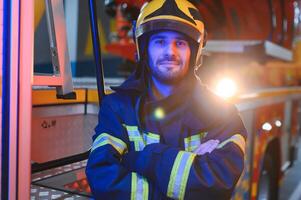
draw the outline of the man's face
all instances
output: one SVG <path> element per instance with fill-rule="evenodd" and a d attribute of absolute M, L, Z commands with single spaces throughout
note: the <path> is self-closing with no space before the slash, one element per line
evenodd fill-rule
<path fill-rule="evenodd" d="M 176 83 L 182 79 L 187 74 L 189 67 L 189 63 L 190 59 L 191 51 L 187 38 L 182 34 L 172 31 L 163 31 L 154 34 L 150 37 L 148 47 L 148 61 L 152 77 L 163 83 Z"/>

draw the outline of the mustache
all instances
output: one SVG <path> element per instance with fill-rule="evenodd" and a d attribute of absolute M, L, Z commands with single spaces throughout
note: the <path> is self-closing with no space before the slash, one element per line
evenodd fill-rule
<path fill-rule="evenodd" d="M 182 62 L 181 60 L 176 58 L 177 57 L 171 56 L 169 57 L 165 57 L 158 60 L 157 60 L 156 64 L 160 64 L 166 62 L 174 62 L 179 65 L 183 63 Z"/>

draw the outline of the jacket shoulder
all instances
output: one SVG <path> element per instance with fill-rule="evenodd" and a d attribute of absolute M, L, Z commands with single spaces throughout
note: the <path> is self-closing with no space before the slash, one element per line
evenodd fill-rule
<path fill-rule="evenodd" d="M 134 103 L 135 99 L 135 96 L 127 94 L 123 92 L 114 92 L 110 94 L 105 96 L 102 101 L 101 104 L 101 106 L 110 106 L 111 108 L 112 109 L 116 111 L 116 109 L 129 106 Z"/>
<path fill-rule="evenodd" d="M 201 85 L 196 88 L 193 94 L 191 102 L 189 102 L 189 107 L 190 112 L 188 116 L 187 123 L 192 127 L 201 127 L 205 129 L 212 126 L 229 121 L 234 115 L 238 115 L 238 111 L 234 104 L 227 102 L 221 98 L 216 95 L 205 86 Z"/>
<path fill-rule="evenodd" d="M 105 96 L 101 104 L 101 109 L 99 110 L 105 109 L 112 112 L 119 118 L 122 123 L 130 125 L 136 124 L 136 114 L 135 107 L 138 97 L 137 95 L 128 94 L 128 93 L 119 92 L 115 92 L 106 96 Z"/>
<path fill-rule="evenodd" d="M 214 113 L 218 112 L 219 115 L 226 115 L 226 116 L 230 114 L 237 113 L 238 111 L 234 104 L 231 103 L 223 99 L 215 94 L 205 86 L 204 85 L 200 85 L 196 90 L 194 94 L 194 104 L 199 107 L 206 111 L 208 112 L 206 113 Z"/>

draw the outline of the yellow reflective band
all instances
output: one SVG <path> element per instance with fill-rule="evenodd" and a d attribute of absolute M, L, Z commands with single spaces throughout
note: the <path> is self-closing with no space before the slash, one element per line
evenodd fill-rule
<path fill-rule="evenodd" d="M 245 150 L 246 142 L 244 138 L 241 134 L 236 134 L 234 135 L 228 139 L 224 141 L 220 144 L 218 145 L 217 149 L 223 148 L 225 145 L 231 142 L 233 142 L 235 144 L 242 150 L 243 154 L 245 154 Z"/>
<path fill-rule="evenodd" d="M 129 140 L 134 142 L 135 151 L 142 151 L 145 146 L 146 145 L 144 145 L 142 140 Z"/>
<path fill-rule="evenodd" d="M 147 181 L 146 178 L 143 178 L 143 199 L 146 200 L 148 199 L 149 191 L 149 186 Z"/>
<path fill-rule="evenodd" d="M 196 155 L 197 154 L 189 153 L 191 152 L 180 151 L 177 156 L 174 163 L 171 174 L 170 173 L 170 178 L 167 191 L 167 196 L 174 199 L 180 199 L 180 200 L 184 199 L 186 187 L 190 170 L 194 159 Z"/>
<path fill-rule="evenodd" d="M 141 176 L 136 173 L 132 173 L 131 193 L 131 200 L 148 200 L 149 192 L 149 185 L 146 179 L 147 178 L 145 178 Z"/>
<path fill-rule="evenodd" d="M 137 185 L 137 175 L 136 173 L 132 173 L 132 177 L 131 190 L 131 200 L 136 200 Z"/>
<path fill-rule="evenodd" d="M 155 134 L 150 133 L 142 135 L 139 130 L 137 126 L 129 126 L 125 124 L 122 125 L 126 128 L 129 137 L 129 141 L 134 142 L 134 145 L 135 151 L 141 151 L 148 144 L 154 143 L 157 142 L 157 144 L 160 140 L 160 136 Z M 149 184 L 147 180 L 142 176 L 141 176 L 136 173 L 132 173 L 131 194 L 131 200 L 148 200 L 149 192 Z"/>
<path fill-rule="evenodd" d="M 138 131 L 138 127 L 136 126 L 131 126 L 124 124 L 122 125 L 129 131 Z"/>
<path fill-rule="evenodd" d="M 146 145 L 154 143 L 159 143 L 160 139 L 160 136 L 156 134 L 150 132 L 141 134 L 137 126 L 129 126 L 125 124 L 122 125 L 126 128 L 129 138 L 130 142 L 134 142 L 135 151 L 139 151 L 143 150 Z"/>
<path fill-rule="evenodd" d="M 170 177 L 170 178 L 167 191 L 167 195 L 168 197 L 172 197 L 176 196 L 174 194 L 175 180 L 176 174 L 178 170 L 180 164 L 181 158 L 182 160 L 183 153 L 184 152 L 180 151 L 177 156 L 174 163 Z"/>
<path fill-rule="evenodd" d="M 148 132 L 149 133 L 144 134 L 146 133 L 143 134 L 143 138 L 145 142 L 146 145 L 155 143 L 159 143 L 160 141 L 160 135 L 155 134 Z"/>
<path fill-rule="evenodd" d="M 187 183 L 190 170 L 191 167 L 194 159 L 196 155 L 197 154 L 194 154 L 190 155 L 187 162 L 185 166 L 184 173 L 182 179 L 180 190 L 180 198 L 178 199 L 184 199 Z"/>
<path fill-rule="evenodd" d="M 147 137 L 158 140 L 160 139 L 160 135 L 149 132 L 147 133 Z"/>
<path fill-rule="evenodd" d="M 139 151 L 143 150 L 143 149 L 145 146 L 145 142 L 142 137 L 137 126 L 129 126 L 125 124 L 122 125 L 126 128 L 129 138 L 129 140 L 132 142 L 134 142 L 135 151 Z"/>
<path fill-rule="evenodd" d="M 193 152 L 201 143 L 201 140 L 209 133 L 207 132 L 200 132 L 202 133 L 185 138 L 184 139 L 185 151 Z"/>
<path fill-rule="evenodd" d="M 127 150 L 127 145 L 121 140 L 120 139 L 110 135 L 106 133 L 102 133 L 96 138 L 92 145 L 91 152 L 98 148 L 99 147 L 109 144 L 115 148 L 121 155 L 125 153 Z"/>

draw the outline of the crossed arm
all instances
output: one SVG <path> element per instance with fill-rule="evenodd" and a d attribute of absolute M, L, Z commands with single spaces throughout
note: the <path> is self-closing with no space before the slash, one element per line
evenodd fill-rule
<path fill-rule="evenodd" d="M 96 130 L 97 134 L 94 141 L 102 134 L 106 133 L 107 139 L 96 145 L 92 149 L 87 166 L 86 172 L 93 194 L 96 199 L 123 199 L 128 195 L 133 195 L 132 180 L 134 175 L 138 175 L 145 178 L 149 186 L 160 190 L 163 195 L 174 199 L 191 199 L 202 196 L 202 199 L 229 199 L 236 183 L 243 169 L 243 160 L 244 154 L 242 148 L 230 139 L 228 143 L 222 142 L 221 143 L 217 140 L 210 140 L 202 144 L 193 152 L 187 152 L 162 144 L 151 144 L 146 146 L 142 151 L 136 152 L 127 152 L 127 148 L 126 144 L 119 141 L 125 141 L 121 134 L 123 128 L 118 117 L 112 115 L 112 110 L 107 106 L 102 107 L 100 115 L 100 123 Z M 229 131 L 240 131 L 237 128 Z M 242 133 L 245 130 L 241 129 Z"/>

